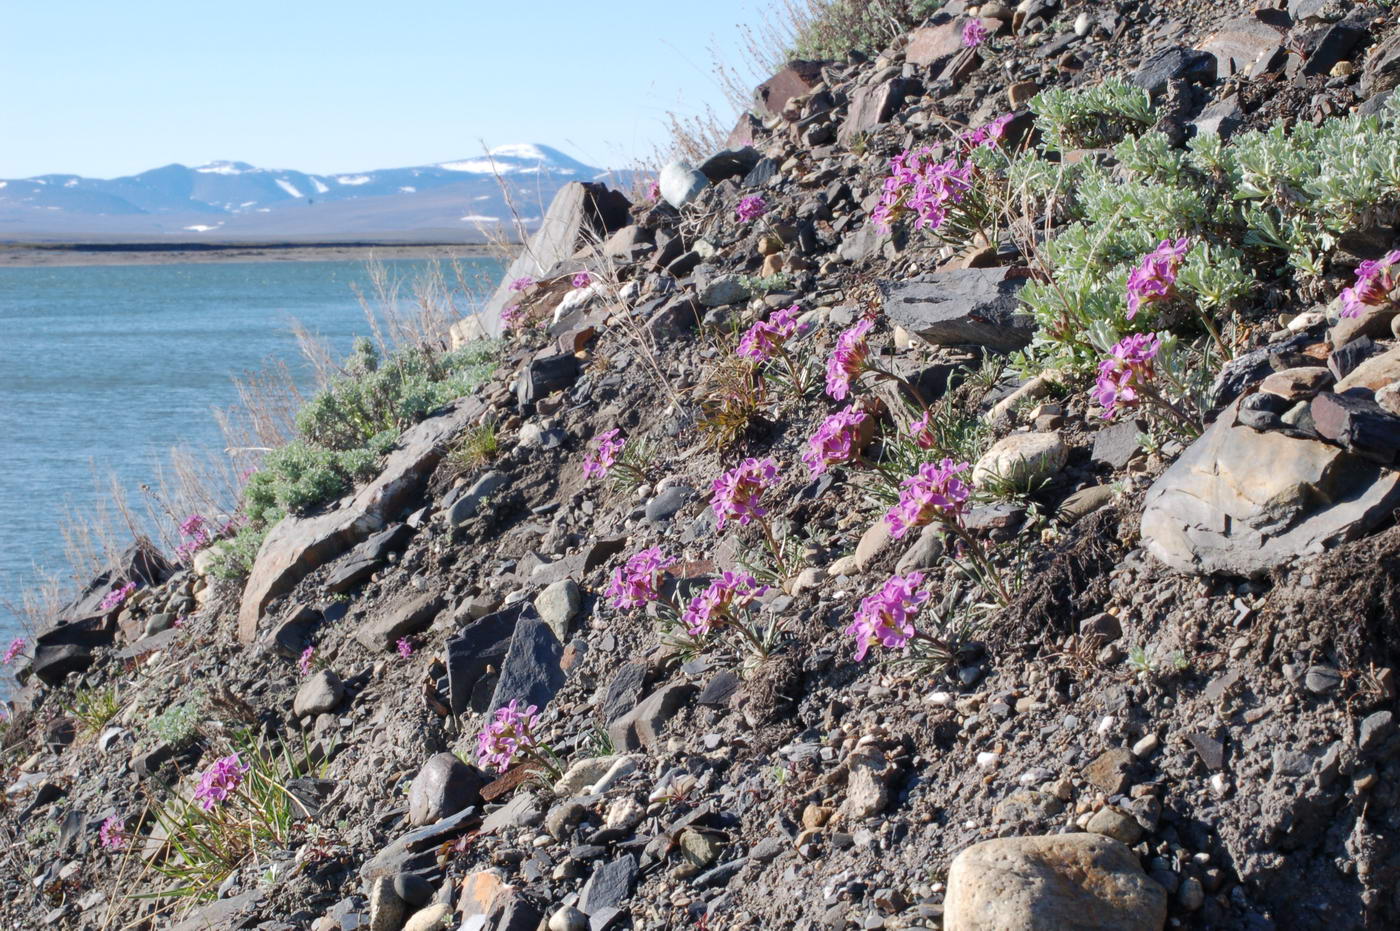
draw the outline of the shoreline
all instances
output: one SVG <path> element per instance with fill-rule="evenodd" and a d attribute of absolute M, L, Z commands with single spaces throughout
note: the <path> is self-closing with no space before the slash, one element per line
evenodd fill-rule
<path fill-rule="evenodd" d="M 52 243 L 0 242 L 0 267 L 41 267 L 186 264 L 228 262 L 298 261 L 349 261 L 369 259 L 441 259 L 486 258 L 496 255 L 495 247 L 480 243 L 454 243 L 434 242 L 414 243 L 355 240 L 315 242 L 77 242 Z"/>

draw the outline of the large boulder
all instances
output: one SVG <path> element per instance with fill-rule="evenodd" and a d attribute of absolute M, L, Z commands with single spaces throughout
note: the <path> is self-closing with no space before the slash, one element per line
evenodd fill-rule
<path fill-rule="evenodd" d="M 451 445 L 451 440 L 475 421 L 484 409 L 480 399 L 466 398 L 447 406 L 443 411 L 405 431 L 395 451 L 389 455 L 380 474 L 333 509 L 308 516 L 288 516 L 272 527 L 260 548 L 244 588 L 238 618 L 238 637 L 245 645 L 255 641 L 263 611 L 273 599 L 289 591 L 309 573 L 326 564 L 380 530 L 418 497 L 426 480 Z"/>
<path fill-rule="evenodd" d="M 1148 551 L 1172 568 L 1191 573 L 1256 576 L 1299 556 L 1318 553 L 1339 541 L 1355 538 L 1376 525 L 1400 503 L 1400 474 L 1326 443 L 1271 431 L 1261 432 L 1236 424 L 1236 402 L 1149 488 L 1141 521 L 1141 536 Z"/>
<path fill-rule="evenodd" d="M 465 763 L 452 753 L 442 752 L 430 757 L 412 782 L 409 792 L 409 824 L 416 827 L 435 823 L 481 801 L 480 790 L 488 781 L 478 769 Z"/>
<path fill-rule="evenodd" d="M 1158 931 L 1166 924 L 1167 890 L 1146 875 L 1134 853 L 1122 843 L 1100 835 L 1073 833 L 1054 835 L 998 838 L 974 845 L 956 856 L 950 868 L 944 910 L 944 931 Z"/>
<path fill-rule="evenodd" d="M 597 182 L 571 182 L 558 191 L 538 229 L 531 238 L 529 244 L 512 263 L 496 290 L 480 311 L 480 330 L 492 335 L 500 333 L 500 312 L 516 299 L 509 284 L 520 277 L 541 277 L 575 254 L 578 249 L 590 240 L 600 241 L 630 222 L 630 203 L 624 195 Z"/>
<path fill-rule="evenodd" d="M 785 67 L 759 86 L 755 92 L 755 102 L 759 110 L 768 117 L 780 115 L 791 98 L 805 94 L 822 80 L 821 70 L 825 62 L 814 60 L 794 60 L 788 62 Z"/>
<path fill-rule="evenodd" d="M 1034 331 L 1034 320 L 1020 310 L 1018 294 L 1026 279 L 1013 271 L 1003 268 L 956 269 L 933 273 L 912 279 L 879 281 L 884 312 L 891 322 L 935 345 L 976 345 L 999 351 L 1021 349 L 1029 343 Z"/>

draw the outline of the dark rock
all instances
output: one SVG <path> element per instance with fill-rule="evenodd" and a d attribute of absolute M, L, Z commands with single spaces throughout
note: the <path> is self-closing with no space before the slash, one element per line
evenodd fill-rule
<path fill-rule="evenodd" d="M 1034 331 L 1034 321 L 1020 310 L 1018 294 L 1026 279 L 1004 268 L 986 269 L 955 269 L 900 281 L 879 281 L 885 315 L 894 323 L 936 345 L 977 345 L 1000 351 L 1009 351 L 1021 348 L 1028 344 Z"/>
<path fill-rule="evenodd" d="M 1207 734 L 1199 732 L 1192 732 L 1187 736 L 1202 762 L 1209 769 L 1218 771 L 1224 767 L 1224 748 L 1223 743 Z"/>
<path fill-rule="evenodd" d="M 1151 95 L 1155 96 L 1165 91 L 1170 82 L 1179 79 L 1194 83 L 1208 84 L 1215 80 L 1217 67 L 1216 56 L 1208 52 L 1178 46 L 1160 50 L 1147 58 L 1137 70 L 1128 76 L 1128 82 L 1147 91 Z"/>
<path fill-rule="evenodd" d="M 48 685 L 58 685 L 69 673 L 85 671 L 92 664 L 93 656 L 90 648 L 77 644 L 61 644 L 54 646 L 38 646 L 29 671 Z"/>
<path fill-rule="evenodd" d="M 523 896 L 513 893 L 501 896 L 497 904 L 492 909 L 486 925 L 494 931 L 536 931 L 543 923 L 543 916 L 536 906 Z"/>
<path fill-rule="evenodd" d="M 516 624 L 526 607 L 526 602 L 521 602 L 504 610 L 482 617 L 448 640 L 446 645 L 447 665 L 451 712 L 455 715 L 462 715 L 470 706 L 472 695 L 477 683 L 486 672 L 488 666 L 499 668 L 504 663 Z"/>
<path fill-rule="evenodd" d="M 1400 84 L 1400 32 L 1393 32 L 1387 39 L 1372 50 L 1366 62 L 1361 78 L 1360 89 L 1362 96 L 1369 97 L 1390 91 Z"/>
<path fill-rule="evenodd" d="M 308 604 L 295 604 L 287 615 L 259 642 L 267 649 L 287 659 L 297 659 L 309 644 L 313 633 L 322 620 L 322 613 Z"/>
<path fill-rule="evenodd" d="M 779 166 L 777 161 L 770 157 L 763 157 L 744 178 L 741 185 L 746 188 L 758 188 L 764 186 L 777 175 Z"/>
<path fill-rule="evenodd" d="M 1209 393 L 1213 411 L 1219 411 L 1242 395 L 1251 387 L 1261 381 L 1275 370 L 1271 360 L 1272 356 L 1287 356 L 1301 351 L 1316 340 L 1307 333 L 1299 333 L 1283 343 L 1261 348 L 1238 356 L 1223 366 L 1212 385 Z"/>
<path fill-rule="evenodd" d="M 481 789 L 489 780 L 477 768 L 464 763 L 451 753 L 443 752 L 430 757 L 413 780 L 409 792 L 409 824 L 415 826 L 431 824 L 481 802 Z"/>
<path fill-rule="evenodd" d="M 580 371 L 577 358 L 571 354 L 560 354 L 532 360 L 521 375 L 517 390 L 517 398 L 522 407 L 533 403 L 556 391 L 570 387 L 578 378 Z"/>
<path fill-rule="evenodd" d="M 1314 426 L 1319 435 L 1340 445 L 1348 450 L 1385 464 L 1393 462 L 1400 451 L 1400 418 L 1386 411 L 1370 398 L 1359 391 L 1345 394 L 1323 393 L 1313 398 L 1310 409 Z"/>
<path fill-rule="evenodd" d="M 1104 611 L 1082 621 L 1079 628 L 1080 636 L 1095 644 L 1100 645 L 1115 642 L 1123 637 L 1121 623 L 1117 617 Z"/>
<path fill-rule="evenodd" d="M 1343 379 L 1367 359 L 1378 353 L 1379 349 L 1371 337 L 1361 336 L 1334 350 L 1328 357 L 1327 366 L 1337 380 Z"/>
<path fill-rule="evenodd" d="M 1379 748 L 1395 731 L 1394 714 L 1389 710 L 1383 710 L 1372 713 L 1362 720 L 1359 731 L 1358 746 L 1362 752 L 1370 752 Z"/>
<path fill-rule="evenodd" d="M 732 670 L 722 670 L 711 678 L 697 698 L 697 704 L 714 707 L 722 707 L 726 705 L 741 683 L 739 676 Z"/>
<path fill-rule="evenodd" d="M 207 931 L 214 928 L 233 929 L 248 927 L 245 920 L 251 917 L 265 897 L 264 891 L 254 890 L 231 897 L 221 899 L 197 909 L 181 922 L 173 926 L 172 931 Z"/>
<path fill-rule="evenodd" d="M 699 166 L 699 170 L 712 182 L 719 182 L 729 178 L 744 177 L 755 168 L 761 157 L 759 152 L 750 145 L 735 149 L 725 149 L 713 155 Z"/>
<path fill-rule="evenodd" d="M 654 692 L 629 712 L 613 721 L 608 727 L 608 732 L 617 750 L 629 752 L 645 747 L 649 749 L 658 746 L 660 734 L 666 724 L 698 691 L 694 685 L 683 683 L 673 683 Z"/>
<path fill-rule="evenodd" d="M 1125 419 L 1101 428 L 1095 435 L 1091 456 L 1093 462 L 1107 466 L 1115 471 L 1126 466 L 1130 460 L 1140 452 L 1139 435 L 1147 430 L 1147 422 L 1137 419 Z"/>
<path fill-rule="evenodd" d="M 406 903 L 416 909 L 420 909 L 427 905 L 433 898 L 434 892 L 433 886 L 419 876 L 411 873 L 398 873 L 393 878 L 394 892 Z"/>
<path fill-rule="evenodd" d="M 592 874 L 580 893 L 578 908 L 586 914 L 591 916 L 605 909 L 621 906 L 630 896 L 637 876 L 638 868 L 636 857 L 631 854 L 626 854 L 600 867 Z"/>
<path fill-rule="evenodd" d="M 454 493 L 443 500 L 448 526 L 456 527 L 474 518 L 482 505 L 510 482 L 510 477 L 505 473 L 490 469 L 459 494 Z"/>
<path fill-rule="evenodd" d="M 672 485 L 651 498 L 645 506 L 645 515 L 648 520 L 654 523 L 662 523 L 668 520 L 685 506 L 694 494 L 693 488 L 683 485 Z"/>
<path fill-rule="evenodd" d="M 1273 430 L 1283 426 L 1282 415 L 1292 406 L 1289 400 L 1276 394 L 1260 391 L 1245 397 L 1240 403 L 1237 418 L 1239 423 L 1256 430 Z"/>
<path fill-rule="evenodd" d="M 302 777 L 289 780 L 286 784 L 287 791 L 297 803 L 299 812 L 305 817 L 315 818 L 338 785 L 334 780 L 310 777 Z"/>
<path fill-rule="evenodd" d="M 895 78 L 877 85 L 863 88 L 856 92 L 851 102 L 847 116 L 838 135 L 838 141 L 843 145 L 848 145 L 858 135 L 871 133 L 881 125 L 888 122 L 914 86 L 901 78 Z"/>
<path fill-rule="evenodd" d="M 656 302 L 657 309 L 651 312 L 644 324 L 646 330 L 653 338 L 660 339 L 674 338 L 695 330 L 705 318 L 705 308 L 691 295 L 679 295 Z"/>
<path fill-rule="evenodd" d="M 1327 76 L 1339 62 L 1347 59 L 1351 52 L 1367 35 L 1367 30 L 1349 17 L 1328 27 L 1312 50 L 1302 68 L 1302 74 L 1306 76 Z"/>
<path fill-rule="evenodd" d="M 370 651 L 393 648 L 399 639 L 426 629 L 441 610 L 442 598 L 435 594 L 423 594 L 406 603 L 402 603 L 383 614 L 365 621 L 356 632 L 356 639 Z"/>
<path fill-rule="evenodd" d="M 59 610 L 59 617 L 72 618 L 112 612 L 101 612 L 100 604 L 112 590 L 127 582 L 135 582 L 140 589 L 160 585 L 174 574 L 175 568 L 149 539 L 142 537 L 127 548 L 108 568 L 93 579 L 74 600 Z"/>
<path fill-rule="evenodd" d="M 624 663 L 617 671 L 609 684 L 601 709 L 601 719 L 605 728 L 620 717 L 626 714 L 636 707 L 647 679 L 647 668 L 643 663 Z"/>
<path fill-rule="evenodd" d="M 494 711 L 513 700 L 543 709 L 563 684 L 566 677 L 560 665 L 563 649 L 553 630 L 542 620 L 531 606 L 522 611 L 516 625 L 497 685 L 488 710 Z"/>

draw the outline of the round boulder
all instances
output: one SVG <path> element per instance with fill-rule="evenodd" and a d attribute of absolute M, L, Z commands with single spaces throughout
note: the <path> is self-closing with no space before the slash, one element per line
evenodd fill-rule
<path fill-rule="evenodd" d="M 411 785 L 409 795 L 409 811 L 410 823 L 415 826 L 431 824 L 456 813 L 469 806 L 480 802 L 480 790 L 488 781 L 479 770 L 462 762 L 453 753 L 443 752 L 433 756 L 422 767 Z"/>

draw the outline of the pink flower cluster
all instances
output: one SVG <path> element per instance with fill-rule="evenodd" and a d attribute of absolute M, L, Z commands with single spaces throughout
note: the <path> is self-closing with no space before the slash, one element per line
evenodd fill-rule
<path fill-rule="evenodd" d="M 408 637 L 401 637 L 396 642 L 396 650 L 402 658 L 409 658 L 414 652 L 414 646 Z"/>
<path fill-rule="evenodd" d="M 650 200 L 655 201 L 661 197 L 660 193 L 659 180 L 654 179 L 648 184 L 647 195 Z"/>
<path fill-rule="evenodd" d="M 1354 285 L 1343 290 L 1341 297 L 1343 308 L 1339 316 L 1353 318 L 1361 316 L 1366 306 L 1379 306 L 1391 301 L 1391 292 L 1395 290 L 1400 280 L 1393 272 L 1393 268 L 1400 263 L 1400 250 L 1394 250 L 1378 260 L 1363 261 L 1355 270 L 1356 280 Z"/>
<path fill-rule="evenodd" d="M 891 175 L 886 180 L 880 202 L 870 216 L 878 229 L 885 230 L 907 210 L 916 213 L 915 229 L 938 229 L 945 222 L 949 206 L 960 202 L 972 185 L 973 164 L 953 158 L 940 162 L 935 162 L 933 149 L 925 146 L 915 150 L 905 150 L 891 160 Z"/>
<path fill-rule="evenodd" d="M 516 699 L 495 711 L 494 719 L 479 733 L 477 751 L 478 759 L 483 766 L 490 766 L 501 772 L 507 770 L 516 756 L 522 751 L 532 750 L 539 745 L 534 732 L 539 726 L 538 708 L 533 705 L 521 707 Z"/>
<path fill-rule="evenodd" d="M 99 829 L 99 839 L 102 847 L 113 850 L 119 850 L 125 848 L 127 841 L 124 819 L 118 815 L 112 815 L 104 820 Z"/>
<path fill-rule="evenodd" d="M 1127 336 L 1113 346 L 1108 357 L 1100 362 L 1095 387 L 1090 394 L 1103 409 L 1103 419 L 1112 419 L 1120 408 L 1133 408 L 1140 402 L 1139 388 L 1153 376 L 1153 360 L 1161 349 L 1160 339 L 1154 334 L 1137 333 Z"/>
<path fill-rule="evenodd" d="M 212 767 L 204 772 L 194 793 L 194 798 L 205 811 L 211 811 L 219 804 L 223 803 L 238 787 L 251 766 L 241 763 L 239 754 L 235 753 L 216 761 Z"/>
<path fill-rule="evenodd" d="M 297 662 L 297 667 L 302 676 L 307 676 L 311 671 L 315 653 L 315 646 L 307 646 L 300 655 Z"/>
<path fill-rule="evenodd" d="M 585 478 L 602 478 L 606 476 L 625 446 L 626 440 L 618 438 L 619 430 L 614 428 L 599 435 L 596 450 L 586 455 L 584 460 L 583 471 Z"/>
<path fill-rule="evenodd" d="M 859 457 L 863 447 L 862 436 L 868 414 L 852 406 L 827 417 L 808 440 L 808 450 L 802 454 L 801 459 L 814 477 L 825 473 L 830 466 L 848 463 Z"/>
<path fill-rule="evenodd" d="M 502 309 L 500 313 L 500 322 L 504 330 L 512 330 L 517 328 L 524 320 L 524 312 L 519 304 L 512 304 Z"/>
<path fill-rule="evenodd" d="M 904 649 L 916 633 L 912 618 L 930 597 L 929 592 L 917 590 L 925 578 L 921 572 L 913 572 L 903 577 L 896 575 L 889 578 L 878 592 L 863 599 L 850 626 L 844 632 L 855 638 L 857 643 L 855 661 L 862 661 L 873 644 L 877 642 L 887 649 Z"/>
<path fill-rule="evenodd" d="M 583 288 L 588 286 L 591 282 L 591 276 L 589 272 L 585 270 L 575 274 L 571 280 L 573 288 Z"/>
<path fill-rule="evenodd" d="M 873 325 L 873 320 L 864 319 L 844 331 L 838 336 L 834 350 L 828 361 L 826 371 L 826 393 L 835 400 L 844 400 L 850 392 L 851 384 L 865 370 L 869 352 L 867 336 Z"/>
<path fill-rule="evenodd" d="M 955 464 L 952 459 L 946 458 L 938 463 L 926 463 L 913 475 L 902 480 L 899 502 L 888 511 L 885 518 L 894 539 L 902 538 L 909 530 L 929 524 L 935 519 L 951 522 L 959 519 L 971 494 L 971 488 L 956 476 L 971 467 L 965 462 Z"/>
<path fill-rule="evenodd" d="M 735 520 L 741 525 L 746 525 L 754 519 L 766 516 L 768 511 L 760 505 L 761 494 L 778 480 L 778 467 L 772 458 L 763 459 L 749 458 L 735 468 L 726 472 L 714 481 L 711 505 L 717 519 L 716 529 L 722 530 L 728 521 Z"/>
<path fill-rule="evenodd" d="M 795 304 L 787 308 L 780 309 L 771 314 L 768 319 L 755 322 L 745 333 L 741 339 L 737 350 L 738 354 L 758 362 L 764 362 L 773 356 L 784 343 L 798 332 L 797 316 L 800 312 L 800 306 Z"/>
<path fill-rule="evenodd" d="M 1180 267 L 1190 247 L 1190 239 L 1183 237 L 1174 241 L 1165 238 L 1154 251 L 1144 256 L 1141 262 L 1129 275 L 1127 285 L 1127 319 L 1132 320 L 1144 305 L 1168 299 L 1175 294 L 1175 284 Z"/>
<path fill-rule="evenodd" d="M 193 514 L 180 524 L 179 531 L 185 539 L 176 549 L 177 558 L 185 562 L 189 562 L 197 551 L 212 541 L 212 537 L 208 530 L 206 518 L 198 514 Z"/>
<path fill-rule="evenodd" d="M 965 25 L 962 32 L 962 46 L 970 48 L 977 47 L 987 40 L 989 33 L 979 18 L 972 18 Z"/>
<path fill-rule="evenodd" d="M 986 125 L 962 133 L 959 138 L 970 148 L 985 147 L 998 148 L 1005 139 L 1006 127 L 1015 116 L 1009 113 L 1001 116 Z"/>
<path fill-rule="evenodd" d="M 3 658 L 3 664 L 9 666 L 20 655 L 26 644 L 25 638 L 21 637 L 17 637 L 12 640 L 5 652 Z"/>
<path fill-rule="evenodd" d="M 926 409 L 920 417 L 910 422 L 907 429 L 910 436 L 918 447 L 922 449 L 933 449 L 937 443 L 937 439 L 930 425 L 931 411 Z"/>
<path fill-rule="evenodd" d="M 728 571 L 713 580 L 705 590 L 691 599 L 682 617 L 690 633 L 696 636 L 707 634 L 738 610 L 746 607 L 755 599 L 768 591 L 768 587 L 760 585 L 752 575 Z"/>
<path fill-rule="evenodd" d="M 630 557 L 625 564 L 616 568 L 605 593 L 612 607 L 619 610 L 630 610 L 638 608 L 659 598 L 659 576 L 662 571 L 676 562 L 674 558 L 666 556 L 657 545 L 643 550 Z"/>
<path fill-rule="evenodd" d="M 536 282 L 531 276 L 523 276 L 512 280 L 509 285 L 509 290 L 517 293 L 522 292 L 533 286 Z"/>
<path fill-rule="evenodd" d="M 125 602 L 136 589 L 136 583 L 128 582 L 123 585 L 110 591 L 103 599 L 99 606 L 100 611 L 107 612 L 115 609 Z"/>
<path fill-rule="evenodd" d="M 745 222 L 750 222 L 764 216 L 768 211 L 768 207 L 762 195 L 755 194 L 742 197 L 736 208 L 736 214 L 739 220 Z"/>

